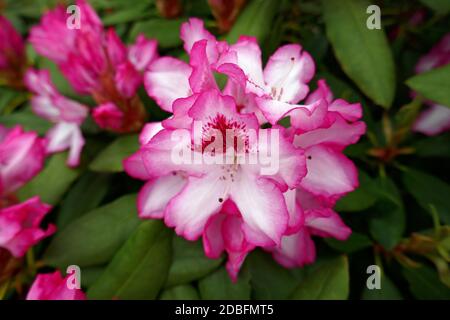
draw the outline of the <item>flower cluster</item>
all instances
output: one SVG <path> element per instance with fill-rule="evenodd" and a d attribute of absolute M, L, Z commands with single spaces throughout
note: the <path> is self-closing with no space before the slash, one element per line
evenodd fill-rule
<path fill-rule="evenodd" d="M 363 114 L 360 104 L 335 98 L 324 80 L 318 80 L 317 90 L 310 92 L 309 84 L 316 73 L 313 58 L 297 44 L 284 45 L 275 51 L 263 69 L 260 49 L 255 38 L 243 36 L 233 45 L 220 41 L 205 29 L 201 20 L 193 18 L 181 26 L 181 35 L 190 63 L 169 56 L 160 57 L 150 64 L 144 75 L 144 83 L 148 94 L 165 110 L 174 114 L 160 123 L 148 123 L 140 134 L 141 149 L 124 161 L 125 170 L 132 177 L 146 181 L 138 196 L 138 210 L 141 218 L 162 219 L 180 235 L 191 241 L 202 237 L 206 255 L 214 259 L 225 251 L 228 255 L 227 269 L 232 279 L 236 279 L 240 268 L 248 252 L 259 246 L 271 252 L 279 263 L 287 267 L 301 266 L 315 261 L 315 246 L 310 236 L 333 237 L 344 241 L 352 232 L 332 208 L 337 200 L 358 186 L 357 171 L 353 163 L 342 152 L 347 145 L 356 143 L 365 130 L 365 124 L 359 120 Z M 276 169 L 267 171 L 263 160 L 268 154 L 279 164 Z M 216 82 L 216 74 L 227 76 L 227 82 L 222 90 Z M 175 161 L 180 154 L 200 161 Z M 279 125 L 279 121 L 288 117 L 291 121 L 288 128 Z M 253 162 L 246 161 L 252 154 L 258 160 Z"/>
<path fill-rule="evenodd" d="M 438 134 L 445 131 L 450 130 L 450 108 L 447 106 L 440 105 L 431 101 L 427 103 L 431 106 L 420 115 L 414 125 L 413 129 L 418 132 L 431 136 Z M 450 63 L 450 33 L 447 33 L 430 51 L 420 59 L 416 66 L 416 73 L 422 73 L 445 65 Z"/>
<path fill-rule="evenodd" d="M 34 177 L 42 169 L 45 158 L 45 149 L 46 141 L 38 137 L 35 132 L 25 132 L 18 126 L 12 129 L 7 129 L 0 125 L 0 250 L 6 249 L 15 257 L 22 257 L 28 250 L 42 239 L 49 236 L 55 232 L 55 226 L 51 225 L 45 230 L 40 228 L 40 224 L 45 216 L 51 209 L 49 205 L 42 203 L 38 197 L 34 197 L 20 203 L 15 195 L 16 191 Z"/>

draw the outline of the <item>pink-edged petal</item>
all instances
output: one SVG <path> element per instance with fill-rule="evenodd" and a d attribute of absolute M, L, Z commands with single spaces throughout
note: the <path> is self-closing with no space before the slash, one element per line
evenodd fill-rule
<path fill-rule="evenodd" d="M 315 73 L 315 66 L 314 61 L 308 52 L 302 51 L 301 45 L 291 44 L 280 47 L 270 58 L 264 70 L 264 79 L 266 84 L 276 95 L 278 100 L 290 103 L 296 103 L 307 96 L 309 88 L 306 84 L 311 80 Z"/>
<path fill-rule="evenodd" d="M 188 115 L 189 111 L 197 99 L 199 94 L 194 94 L 186 98 L 181 98 L 174 101 L 172 106 L 173 112 L 173 116 L 169 118 L 162 121 L 163 127 L 167 129 L 187 129 L 191 128 L 192 122 L 192 118 Z"/>
<path fill-rule="evenodd" d="M 315 245 L 309 233 L 306 228 L 301 228 L 300 231 L 292 235 L 282 237 L 281 246 L 273 251 L 274 258 L 278 263 L 287 268 L 301 267 L 307 264 L 310 264 L 314 262 L 316 258 L 316 252 Z"/>
<path fill-rule="evenodd" d="M 350 236 L 351 232 L 350 228 L 346 226 L 338 214 L 331 209 L 325 208 L 326 209 L 314 210 L 310 210 L 306 213 L 305 218 L 305 225 L 309 228 L 311 233 L 318 236 L 323 237 L 331 237 L 335 238 L 339 240 L 346 240 Z"/>
<path fill-rule="evenodd" d="M 51 96 L 57 93 L 56 89 L 51 81 L 50 74 L 48 70 L 38 70 L 31 68 L 27 70 L 27 71 L 24 77 L 24 82 L 28 90 L 32 91 L 35 94 L 45 96 Z"/>
<path fill-rule="evenodd" d="M 192 72 L 189 78 L 189 82 L 192 90 L 195 94 L 205 90 L 218 89 L 217 85 L 210 66 L 206 53 L 207 44 L 207 40 L 201 40 L 193 44 L 190 56 L 190 64 L 192 67 Z"/>
<path fill-rule="evenodd" d="M 192 93 L 189 83 L 189 79 L 192 69 L 189 65 L 182 61 L 171 57 L 163 57 L 154 61 L 147 70 L 144 76 L 144 82 L 148 95 L 155 99 L 159 106 L 163 109 L 170 112 L 172 111 L 172 104 L 176 99 L 190 96 Z"/>
<path fill-rule="evenodd" d="M 225 248 L 224 240 L 222 233 L 222 224 L 226 216 L 227 215 L 221 214 L 216 214 L 209 218 L 205 226 L 203 234 L 203 245 L 206 256 L 212 259 L 219 258 L 223 252 Z"/>
<path fill-rule="evenodd" d="M 208 44 L 207 49 L 207 55 L 211 63 L 217 59 L 216 42 L 216 38 L 208 31 L 204 28 L 204 24 L 202 20 L 195 18 L 190 18 L 188 21 L 182 24 L 180 32 L 180 37 L 184 43 L 184 48 L 187 53 L 190 54 L 193 47 L 196 42 L 203 40 L 207 40 Z"/>
<path fill-rule="evenodd" d="M 118 36 L 113 28 L 109 28 L 106 33 L 106 49 L 110 63 L 114 66 L 124 63 L 127 59 L 127 49 L 123 42 Z"/>
<path fill-rule="evenodd" d="M 192 156 L 190 131 L 185 129 L 173 130 L 164 129 L 156 134 L 147 144 L 143 146 L 134 154 L 124 160 L 124 167 L 126 172 L 131 176 L 138 179 L 147 180 L 151 178 L 169 174 L 173 172 L 182 171 L 191 175 L 200 176 L 207 172 L 207 165 L 193 162 Z M 189 156 L 184 159 L 184 154 Z"/>
<path fill-rule="evenodd" d="M 171 175 L 164 176 L 148 181 L 142 188 L 139 193 L 137 202 L 139 217 L 142 218 L 163 218 L 165 208 L 170 200 L 182 190 L 186 183 L 186 179 L 177 174 L 169 174 Z"/>
<path fill-rule="evenodd" d="M 450 130 L 450 108 L 443 106 L 435 104 L 420 114 L 413 127 L 413 130 L 430 136 L 436 135 L 448 130 Z"/>
<path fill-rule="evenodd" d="M 329 127 L 320 128 L 295 136 L 294 141 L 294 145 L 302 148 L 306 148 L 318 144 L 326 144 L 340 150 L 351 144 L 356 143 L 366 130 L 366 125 L 362 122 L 348 123 L 341 117 L 338 114 L 335 120 Z"/>
<path fill-rule="evenodd" d="M 72 123 L 60 122 L 48 131 L 46 136 L 48 141 L 47 148 L 47 152 L 50 153 L 60 152 L 69 149 L 69 153 L 67 161 L 67 164 L 72 167 L 75 167 L 79 165 L 81 153 L 83 147 L 85 143 L 85 141 L 82 135 L 80 127 L 76 124 Z"/>
<path fill-rule="evenodd" d="M 341 195 L 354 190 L 358 185 L 358 178 L 356 168 L 352 161 L 345 157 L 342 153 L 338 152 L 333 149 L 323 145 L 318 145 L 308 148 L 305 152 L 308 173 L 301 182 L 302 187 L 316 195 L 329 196 Z"/>
<path fill-rule="evenodd" d="M 298 190 L 295 189 L 286 191 L 283 195 L 284 195 L 289 215 L 288 226 L 285 234 L 288 235 L 298 232 L 300 228 L 304 225 L 304 215 L 303 211 L 301 207 L 297 201 L 297 197 L 296 194 Z"/>
<path fill-rule="evenodd" d="M 357 103 L 351 104 L 346 101 L 342 99 L 336 99 L 329 105 L 328 110 L 332 112 L 336 112 L 341 115 L 344 119 L 350 122 L 353 122 L 359 120 L 362 116 L 362 108 L 360 103 Z"/>
<path fill-rule="evenodd" d="M 144 145 L 148 142 L 160 131 L 164 129 L 161 122 L 152 122 L 146 124 L 139 135 L 139 141 L 140 145 Z"/>
<path fill-rule="evenodd" d="M 129 47 L 128 54 L 128 59 L 138 71 L 142 72 L 148 67 L 151 62 L 155 60 L 158 56 L 157 47 L 158 44 L 156 40 L 147 39 L 143 34 L 139 34 L 137 38 L 135 44 Z"/>
<path fill-rule="evenodd" d="M 248 79 L 248 89 L 253 92 L 257 94 L 263 94 L 265 86 L 262 66 L 261 55 L 261 51 L 257 43 L 256 38 L 253 37 L 241 36 L 236 44 L 231 46 L 231 50 L 237 52 L 237 63 L 239 67 L 243 70 Z"/>
<path fill-rule="evenodd" d="M 53 122 L 57 122 L 60 118 L 60 109 L 56 105 L 53 100 L 51 96 L 44 96 L 36 95 L 31 98 L 31 106 L 34 113 L 40 117 L 48 120 Z"/>
<path fill-rule="evenodd" d="M 177 234 L 182 236 L 189 240 L 196 240 L 202 234 L 208 218 L 218 211 L 222 205 L 223 197 L 225 193 L 225 183 L 220 179 L 221 175 L 221 171 L 217 170 L 210 172 L 206 175 L 200 178 L 193 177 L 189 177 L 188 182 L 181 192 L 169 202 L 164 215 L 165 221 L 168 226 L 174 227 Z"/>
<path fill-rule="evenodd" d="M 286 230 L 289 216 L 283 195 L 278 187 L 274 183 L 267 179 L 261 178 L 257 178 L 243 171 L 240 175 L 239 180 L 234 183 L 230 191 L 231 198 L 235 202 L 241 213 L 244 221 L 244 232 L 247 240 L 254 245 L 269 246 L 280 243 L 281 237 Z"/>
<path fill-rule="evenodd" d="M 294 147 L 284 136 L 284 128 L 263 129 L 259 130 L 258 151 L 259 165 L 258 163 L 259 173 L 261 175 L 275 180 L 280 188 L 284 191 L 288 188 L 293 188 L 298 187 L 303 177 L 306 175 L 306 165 L 304 153 L 302 149 Z"/>
<path fill-rule="evenodd" d="M 298 108 L 293 110 L 289 113 L 291 126 L 302 131 L 308 131 L 316 129 L 323 125 L 326 121 L 328 110 L 328 103 L 324 100 L 319 100 L 315 102 L 305 106 L 304 108 Z"/>

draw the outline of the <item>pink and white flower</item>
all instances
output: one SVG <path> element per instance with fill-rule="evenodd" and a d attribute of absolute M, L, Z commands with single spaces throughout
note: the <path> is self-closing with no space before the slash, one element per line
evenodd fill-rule
<path fill-rule="evenodd" d="M 39 70 L 29 69 L 25 76 L 25 83 L 28 89 L 34 93 L 34 95 L 31 100 L 33 111 L 41 117 L 55 123 L 55 126 L 48 131 L 46 136 L 48 141 L 47 148 L 48 153 L 60 152 L 69 149 L 69 154 L 67 164 L 70 166 L 77 166 L 80 161 L 80 155 L 85 142 L 80 127 L 82 123 L 88 115 L 88 108 L 80 103 L 62 96 L 56 89 L 51 81 L 49 72 L 46 70 Z"/>
<path fill-rule="evenodd" d="M 41 202 L 39 197 L 34 197 L 22 203 L 0 209 L 0 246 L 9 250 L 14 257 L 21 257 L 27 252 L 29 248 L 33 246 L 44 238 L 49 236 L 55 232 L 56 228 L 54 225 L 49 225 L 46 230 L 40 228 L 41 223 L 46 214 L 50 211 L 51 206 Z"/>
<path fill-rule="evenodd" d="M 46 153 L 46 141 L 38 136 L 35 132 L 24 132 L 20 125 L 10 130 L 0 125 L 0 196 L 6 196 L 16 191 L 35 176 L 43 167 Z"/>
<path fill-rule="evenodd" d="M 55 271 L 54 273 L 43 274 L 39 274 L 34 281 L 27 294 L 26 300 L 86 300 L 86 296 L 82 290 L 74 288 L 73 289 L 69 288 L 68 284 L 69 276 L 62 277 L 59 271 Z"/>
<path fill-rule="evenodd" d="M 422 133 L 429 136 L 434 136 L 450 129 L 450 106 L 446 106 L 440 105 L 431 101 L 427 101 L 430 107 L 419 115 L 413 127 L 414 131 Z M 450 32 L 441 39 L 439 43 L 434 46 L 429 52 L 420 59 L 415 68 L 416 73 L 422 73 L 445 65 L 450 63 Z"/>

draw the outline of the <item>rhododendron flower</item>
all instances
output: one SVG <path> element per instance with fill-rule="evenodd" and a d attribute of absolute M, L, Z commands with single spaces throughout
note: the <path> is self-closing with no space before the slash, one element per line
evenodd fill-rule
<path fill-rule="evenodd" d="M 420 132 L 429 136 L 433 136 L 445 131 L 450 130 L 450 106 L 443 106 L 430 101 L 427 103 L 431 106 L 422 113 L 419 116 L 413 127 L 413 130 Z M 429 53 L 422 57 L 419 61 L 416 67 L 416 73 L 420 73 L 428 71 L 432 69 L 437 68 L 450 63 L 450 33 L 448 33 L 431 49 Z"/>
<path fill-rule="evenodd" d="M 0 210 L 0 246 L 7 249 L 16 257 L 21 257 L 26 253 L 28 249 L 36 244 L 42 239 L 49 236 L 55 232 L 56 228 L 54 225 L 49 225 L 46 230 L 41 229 L 40 225 L 44 217 L 50 211 L 51 206 L 45 204 L 40 201 L 39 197 L 33 197 L 25 202 L 4 208 Z"/>
<path fill-rule="evenodd" d="M 191 240 L 198 238 L 202 233 L 207 221 L 222 205 L 228 199 L 232 199 L 242 215 L 244 233 L 253 243 L 261 245 L 270 245 L 278 243 L 287 226 L 288 214 L 282 191 L 296 187 L 305 173 L 303 151 L 295 148 L 280 136 L 280 170 L 272 175 L 261 175 L 261 163 L 253 164 L 240 163 L 225 164 L 201 164 L 175 164 L 172 157 L 172 151 L 176 144 L 173 140 L 173 132 L 186 134 L 193 139 L 194 127 L 192 130 L 184 129 L 175 130 L 165 129 L 159 132 L 134 155 L 127 159 L 124 164 L 127 172 L 134 177 L 147 180 L 179 172 L 187 177 L 187 182 L 181 191 L 170 200 L 164 212 L 164 219 L 167 224 L 174 227 L 177 233 Z M 233 98 L 221 95 L 215 89 L 199 94 L 189 111 L 189 117 L 204 124 L 201 130 L 202 139 L 195 145 L 186 145 L 185 151 L 193 150 L 194 158 L 222 157 L 227 155 L 217 150 L 207 151 L 212 135 L 218 131 L 232 130 L 242 142 L 244 154 L 248 154 L 255 147 L 249 139 L 249 129 L 258 132 L 259 126 L 256 117 L 250 114 L 238 114 Z M 234 142 L 223 139 L 223 151 L 234 146 Z M 205 196 L 195 197 L 201 193 Z M 262 144 L 258 148 L 265 148 Z"/>
<path fill-rule="evenodd" d="M 158 123 L 148 123 L 139 137 L 141 145 L 139 151 L 124 161 L 125 170 L 131 176 L 146 181 L 138 196 L 138 211 L 141 218 L 164 219 L 165 223 L 188 240 L 195 240 L 202 236 L 206 255 L 215 259 L 225 250 L 228 254 L 227 269 L 232 279 L 236 280 L 238 272 L 248 252 L 259 246 L 274 253 L 277 260 L 287 266 L 302 265 L 315 260 L 314 247 L 310 235 L 331 236 L 344 241 L 351 232 L 332 209 L 337 199 L 354 190 L 358 184 L 356 167 L 342 152 L 346 146 L 356 142 L 365 131 L 365 124 L 358 121 L 362 115 L 361 105 L 335 98 L 324 80 L 319 80 L 317 89 L 310 94 L 308 83 L 314 76 L 314 61 L 299 45 L 286 45 L 277 50 L 262 70 L 261 52 L 254 38 L 242 37 L 233 45 L 219 41 L 203 27 L 203 21 L 191 19 L 182 25 L 181 34 L 185 49 L 189 56 L 189 64 L 170 57 L 161 57 L 151 64 L 145 73 L 146 90 L 164 110 L 172 112 L 173 116 Z M 274 156 L 279 164 L 273 172 L 267 173 L 259 156 L 266 154 Z M 214 78 L 214 72 L 226 75 L 229 80 L 221 92 Z M 290 116 L 292 128 L 286 129 L 275 124 L 286 115 Z M 272 129 L 259 129 L 266 122 L 272 123 Z M 245 161 L 255 155 L 258 162 Z M 271 148 L 273 142 L 278 148 L 275 153 Z M 304 99 L 305 105 L 297 104 Z"/>
<path fill-rule="evenodd" d="M 81 289 L 71 288 L 68 285 L 69 276 L 63 278 L 58 270 L 53 273 L 43 274 L 39 274 L 34 281 L 28 292 L 26 299 L 29 300 L 86 300 L 86 296 Z"/>
<path fill-rule="evenodd" d="M 69 99 L 61 95 L 57 90 L 51 81 L 49 72 L 46 70 L 39 70 L 29 69 L 25 76 L 25 83 L 28 89 L 34 93 L 34 95 L 31 100 L 33 111 L 38 115 L 56 124 L 46 135 L 48 141 L 47 148 L 48 153 L 60 152 L 69 149 L 69 154 L 67 162 L 68 166 L 77 166 L 80 161 L 80 155 L 85 142 L 80 127 L 82 123 L 88 115 L 88 108 L 80 103 Z"/>
<path fill-rule="evenodd" d="M 117 130 L 122 126 L 124 119 L 124 113 L 116 106 L 112 103 L 105 103 L 93 109 L 92 115 L 97 124 L 102 128 L 105 129 Z"/>
<path fill-rule="evenodd" d="M 22 87 L 22 78 L 26 65 L 25 47 L 22 38 L 9 21 L 4 17 L 0 15 L 0 80 L 5 82 L 10 85 L 18 88 Z"/>
<path fill-rule="evenodd" d="M 119 129 L 115 126 L 109 128 L 118 132 L 128 132 L 140 129 L 143 124 L 146 114 L 142 103 L 137 95 L 137 90 L 143 81 L 143 72 L 157 56 L 156 41 L 147 39 L 143 36 L 139 35 L 135 44 L 128 49 L 113 29 L 104 30 L 99 17 L 86 1 L 78 0 L 77 4 L 81 13 L 80 29 L 70 29 L 66 27 L 67 15 L 63 6 L 58 6 L 44 15 L 40 25 L 33 27 L 30 34 L 30 40 L 37 52 L 55 61 L 74 89 L 81 94 L 90 94 L 99 105 L 112 103 L 124 113 L 123 120 Z M 98 124 L 104 128 L 107 114 L 103 113 L 102 122 Z M 112 114 L 113 119 L 107 121 L 112 122 L 117 120 L 116 114 Z"/>
<path fill-rule="evenodd" d="M 46 152 L 46 144 L 45 140 L 41 138 L 34 132 L 24 132 L 20 126 L 10 129 L 0 126 L 0 196 L 5 196 L 16 191 L 35 176 L 42 168 L 44 163 Z"/>

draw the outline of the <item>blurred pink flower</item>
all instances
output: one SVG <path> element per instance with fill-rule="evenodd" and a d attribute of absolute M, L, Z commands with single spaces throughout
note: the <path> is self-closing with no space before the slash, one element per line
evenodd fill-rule
<path fill-rule="evenodd" d="M 86 300 L 86 296 L 81 289 L 70 289 L 67 283 L 69 276 L 63 278 L 58 270 L 53 273 L 43 274 L 39 274 L 36 278 L 31 286 L 27 295 L 26 300 Z"/>
<path fill-rule="evenodd" d="M 92 114 L 95 121 L 100 127 L 104 129 L 117 130 L 122 126 L 124 116 L 123 112 L 112 103 L 105 103 L 93 109 Z"/>
<path fill-rule="evenodd" d="M 34 197 L 24 202 L 0 209 L 0 246 L 7 249 L 16 257 L 21 257 L 27 252 L 29 248 L 33 246 L 44 238 L 49 236 L 55 232 L 56 228 L 54 225 L 49 225 L 46 230 L 41 229 L 40 225 L 44 217 L 50 211 L 51 206 L 45 204 L 40 201 L 39 197 Z"/>

